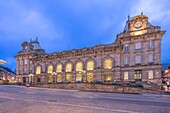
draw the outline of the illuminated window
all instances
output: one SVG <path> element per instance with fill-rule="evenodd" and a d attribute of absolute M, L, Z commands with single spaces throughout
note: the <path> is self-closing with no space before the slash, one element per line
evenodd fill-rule
<path fill-rule="evenodd" d="M 56 72 L 62 72 L 62 64 L 58 64 L 56 68 Z"/>
<path fill-rule="evenodd" d="M 92 82 L 94 78 L 94 73 L 92 72 L 87 72 L 87 82 Z"/>
<path fill-rule="evenodd" d="M 76 67 L 76 71 L 82 71 L 83 67 L 83 66 L 82 62 L 77 62 Z"/>
<path fill-rule="evenodd" d="M 128 80 L 128 72 L 124 72 L 124 80 Z"/>
<path fill-rule="evenodd" d="M 135 48 L 136 50 L 140 50 L 142 46 L 143 45 L 139 42 L 135 44 Z"/>
<path fill-rule="evenodd" d="M 56 76 L 57 80 L 55 81 L 59 82 L 62 82 L 62 75 L 61 74 L 57 74 L 57 78 Z"/>
<path fill-rule="evenodd" d="M 48 67 L 48 73 L 52 73 L 53 71 L 53 67 L 54 66 L 50 65 Z"/>
<path fill-rule="evenodd" d="M 148 75 L 148 79 L 153 79 L 153 70 L 149 70 Z"/>
<path fill-rule="evenodd" d="M 110 59 L 106 59 L 104 62 L 104 69 L 111 69 L 112 67 L 112 60 Z"/>
<path fill-rule="evenodd" d="M 104 80 L 107 81 L 111 81 L 112 79 L 112 72 L 104 72 Z"/>
<path fill-rule="evenodd" d="M 71 82 L 72 80 L 72 74 L 66 74 L 66 82 Z"/>
<path fill-rule="evenodd" d="M 67 63 L 66 66 L 66 72 L 71 72 L 72 70 L 72 64 L 71 63 Z"/>
<path fill-rule="evenodd" d="M 141 80 L 142 78 L 142 71 L 140 70 L 135 70 L 134 79 L 137 80 Z"/>
<path fill-rule="evenodd" d="M 41 67 L 40 66 L 36 66 L 36 74 L 41 74 Z"/>
<path fill-rule="evenodd" d="M 50 74 L 48 77 L 48 83 L 52 83 L 53 79 L 53 78 Z"/>
<path fill-rule="evenodd" d="M 76 81 L 82 82 L 82 73 L 76 73 Z"/>
<path fill-rule="evenodd" d="M 94 62 L 91 60 L 87 62 L 87 70 L 94 70 Z"/>

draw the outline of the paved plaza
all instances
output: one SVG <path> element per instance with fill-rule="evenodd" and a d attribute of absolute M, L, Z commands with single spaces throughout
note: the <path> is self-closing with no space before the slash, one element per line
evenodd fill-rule
<path fill-rule="evenodd" d="M 0 88 L 0 113 L 169 113 L 170 111 L 170 95 L 154 95 L 144 94 L 140 95 L 134 94 L 125 94 L 111 93 L 87 92 L 74 90 L 54 89 L 34 88 L 30 88 L 22 86 L 7 86 L 1 85 Z"/>

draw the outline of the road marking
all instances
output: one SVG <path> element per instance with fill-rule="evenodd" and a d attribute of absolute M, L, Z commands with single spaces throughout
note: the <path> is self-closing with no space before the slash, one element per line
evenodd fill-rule
<path fill-rule="evenodd" d="M 69 104 L 57 102 L 55 101 L 56 102 L 49 101 L 51 102 L 47 101 L 37 100 L 28 99 L 30 100 L 15 98 L 3 96 L 0 96 L 2 98 L 4 98 L 14 100 L 24 101 L 31 102 L 41 102 L 50 104 L 54 104 L 66 106 L 79 107 L 80 108 L 81 107 L 82 108 L 93 109 L 107 111 L 117 112 L 130 113 L 138 113 L 138 112 L 123 110 L 113 109 L 109 108 L 105 108 L 97 107 L 87 106 L 81 105 Z"/>

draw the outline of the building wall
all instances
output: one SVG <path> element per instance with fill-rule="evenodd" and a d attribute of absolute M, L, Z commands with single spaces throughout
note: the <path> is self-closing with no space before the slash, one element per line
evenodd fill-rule
<path fill-rule="evenodd" d="M 111 78 L 110 82 L 115 81 L 119 81 L 128 82 L 135 81 L 134 75 L 136 70 L 141 70 L 142 74 L 141 81 L 148 81 L 156 83 L 161 85 L 161 41 L 162 37 L 165 32 L 160 30 L 160 27 L 156 26 L 151 26 L 145 25 L 149 22 L 145 22 L 149 19 L 144 16 L 144 21 L 143 25 L 140 29 L 132 28 L 136 25 L 130 25 L 130 30 L 137 30 L 137 32 L 141 29 L 140 35 L 135 35 L 138 34 L 133 31 L 125 31 L 120 34 L 118 34 L 115 42 L 111 44 L 99 45 L 89 48 L 75 49 L 70 51 L 66 51 L 55 53 L 50 54 L 44 53 L 44 49 L 40 50 L 41 49 L 35 50 L 30 48 L 30 51 L 24 50 L 24 46 L 26 46 L 30 43 L 25 42 L 22 44 L 23 48 L 21 52 L 20 51 L 16 57 L 17 63 L 17 76 L 19 82 L 28 82 L 32 81 L 37 82 L 37 77 L 41 77 L 41 82 L 48 83 L 48 77 L 52 75 L 52 74 L 47 73 L 48 66 L 51 64 L 53 67 L 53 72 L 55 72 L 56 67 L 58 63 L 61 63 L 63 68 L 62 72 L 57 74 L 62 74 L 62 80 L 65 81 L 67 72 L 65 70 L 67 62 L 71 62 L 73 66 L 72 73 L 71 71 L 72 77 L 72 82 L 75 82 L 77 72 L 75 70 L 76 64 L 79 60 L 83 62 L 83 69 L 86 73 L 82 73 L 83 77 L 83 81 L 86 82 L 87 77 L 87 73 L 86 64 L 89 59 L 93 60 L 95 64 L 93 72 L 94 73 L 94 77 L 93 81 L 104 81 L 106 77 L 104 73 L 111 72 Z M 112 60 L 112 69 L 104 69 L 104 61 L 108 58 Z M 41 74 L 36 75 L 36 66 L 41 66 Z M 135 47 L 137 42 L 141 42 L 141 50 L 136 50 Z M 137 65 L 136 62 L 136 56 L 141 56 L 141 63 Z M 153 78 L 149 79 L 148 75 L 150 70 L 153 70 Z M 154 48 L 149 48 L 148 45 L 149 41 L 153 41 Z M 153 62 L 148 62 L 149 56 L 150 54 L 153 55 Z M 124 72 L 128 72 L 128 79 L 124 81 Z M 126 52 L 123 47 L 127 44 L 129 45 L 129 50 Z M 128 64 L 125 64 L 125 60 L 126 56 L 128 59 Z M 138 16 L 133 19 L 139 18 L 143 18 L 143 15 Z M 31 43 L 38 44 L 40 43 L 36 41 Z M 25 65 L 25 59 L 27 59 L 27 63 Z M 56 75 L 52 78 L 56 80 Z M 129 24 L 135 24 L 133 21 Z M 35 75 L 30 77 L 30 74 Z"/>

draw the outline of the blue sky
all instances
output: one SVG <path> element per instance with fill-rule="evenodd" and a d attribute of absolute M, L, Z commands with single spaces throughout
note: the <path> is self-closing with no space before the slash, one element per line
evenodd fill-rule
<path fill-rule="evenodd" d="M 0 0 L 0 37 L 1 41 L 0 48 L 0 59 L 3 59 L 7 61 L 6 66 L 14 70 L 16 64 L 14 56 L 21 50 L 21 45 L 24 41 L 28 41 L 32 38 L 38 37 L 42 47 L 46 50 L 47 53 L 55 52 L 59 51 L 68 50 L 70 45 L 70 49 L 77 48 L 88 47 L 93 46 L 99 43 L 106 44 L 114 42 L 117 34 L 123 31 L 128 14 L 131 16 L 139 15 L 142 11 L 145 15 L 149 16 L 149 20 L 151 24 L 161 26 L 163 30 L 167 30 L 166 34 L 163 36 L 162 43 L 162 63 L 170 62 L 170 36 L 170 5 L 168 0 Z"/>

